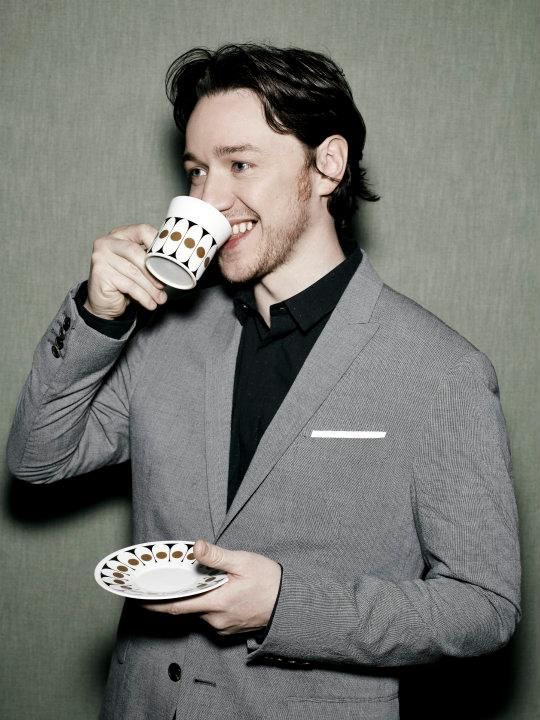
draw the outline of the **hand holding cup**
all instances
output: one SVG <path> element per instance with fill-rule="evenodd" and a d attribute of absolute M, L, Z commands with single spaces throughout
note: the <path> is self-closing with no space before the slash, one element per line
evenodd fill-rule
<path fill-rule="evenodd" d="M 157 306 L 167 301 L 167 294 L 163 291 L 164 285 L 147 270 L 145 264 L 147 248 L 151 246 L 156 236 L 156 229 L 146 224 L 116 227 L 110 233 L 95 240 L 93 248 L 88 286 L 88 296 L 84 306 L 91 313 L 104 319 L 113 319 L 122 315 L 131 301 L 135 300 L 149 310 L 155 310 Z"/>

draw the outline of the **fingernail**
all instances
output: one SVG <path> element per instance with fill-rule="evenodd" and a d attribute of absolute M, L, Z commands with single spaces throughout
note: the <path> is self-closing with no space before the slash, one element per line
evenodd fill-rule
<path fill-rule="evenodd" d="M 165 292 L 161 292 L 160 291 L 159 298 L 161 302 L 165 302 L 167 299 L 167 295 Z"/>

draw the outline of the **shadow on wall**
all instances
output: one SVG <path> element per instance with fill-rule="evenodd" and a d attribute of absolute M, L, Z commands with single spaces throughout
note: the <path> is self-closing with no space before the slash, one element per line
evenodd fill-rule
<path fill-rule="evenodd" d="M 494 720 L 501 717 L 508 717 L 507 713 L 515 703 L 517 692 L 517 678 L 518 656 L 515 640 L 512 640 L 507 647 L 491 655 L 475 658 L 442 661 L 436 664 L 403 669 L 400 690 L 400 720 Z"/>
<path fill-rule="evenodd" d="M 36 485 L 24 482 L 12 477 L 7 490 L 7 503 L 11 516 L 20 523 L 46 523 L 65 516 L 80 512 L 118 497 L 131 498 L 131 477 L 130 462 L 119 465 L 112 466 L 75 478 L 70 478 L 53 483 Z"/>

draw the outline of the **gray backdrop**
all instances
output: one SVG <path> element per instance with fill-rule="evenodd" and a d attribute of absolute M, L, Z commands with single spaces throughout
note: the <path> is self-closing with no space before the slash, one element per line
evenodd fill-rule
<path fill-rule="evenodd" d="M 535 0 L 351 0 L 336 2 L 234 0 L 223 2 L 64 0 L 35 1 L 2 0 L 2 195 L 3 261 L 0 266 L 3 295 L 1 438 L 4 446 L 18 393 L 30 366 L 33 350 L 69 287 L 87 275 L 93 239 L 116 225 L 137 222 L 159 224 L 171 196 L 182 192 L 177 142 L 162 79 L 171 60 L 191 46 L 250 40 L 301 46 L 330 53 L 345 70 L 368 128 L 366 161 L 381 202 L 364 209 L 358 222 L 359 239 L 385 281 L 429 308 L 486 353 L 496 367 L 513 446 L 515 480 L 520 512 L 524 567 L 524 619 L 512 644 L 496 656 L 408 672 L 403 701 L 403 717 L 461 717 L 524 720 L 539 718 L 538 601 L 538 401 L 536 369 L 539 323 L 537 215 L 539 202 L 538 144 L 539 90 L 537 83 L 540 4 Z M 1 718 L 84 719 L 96 717 L 121 600 L 100 590 L 93 580 L 93 566 L 102 556 L 130 542 L 128 469 L 114 469 L 47 487 L 21 487 L 5 474 L 2 513 L 2 662 L 0 708 Z"/>

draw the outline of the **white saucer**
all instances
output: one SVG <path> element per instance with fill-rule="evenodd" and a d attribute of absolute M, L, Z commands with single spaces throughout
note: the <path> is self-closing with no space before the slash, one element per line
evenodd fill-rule
<path fill-rule="evenodd" d="M 142 600 L 157 600 L 174 599 L 201 594 L 213 589 L 227 582 L 228 578 L 226 573 L 200 565 L 195 559 L 192 551 L 194 543 L 192 541 L 167 540 L 149 542 L 130 546 L 113 552 L 98 563 L 95 569 L 94 576 L 98 585 L 109 592 L 122 596 Z"/>

